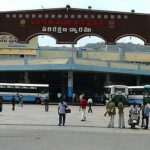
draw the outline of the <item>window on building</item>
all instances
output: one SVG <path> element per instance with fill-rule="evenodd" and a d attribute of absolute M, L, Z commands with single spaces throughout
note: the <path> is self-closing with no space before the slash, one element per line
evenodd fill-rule
<path fill-rule="evenodd" d="M 97 18 L 100 19 L 101 19 L 101 15 L 97 15 Z"/>
<path fill-rule="evenodd" d="M 32 14 L 32 18 L 36 18 L 36 15 L 34 14 Z"/>
<path fill-rule="evenodd" d="M 19 14 L 19 18 L 23 18 L 23 15 L 21 14 Z"/>
<path fill-rule="evenodd" d="M 53 14 L 52 13 L 51 18 L 55 18 L 55 14 Z"/>
<path fill-rule="evenodd" d="M 124 19 L 128 19 L 128 15 L 124 15 Z"/>
<path fill-rule="evenodd" d="M 93 15 L 91 15 L 91 19 L 94 19 L 96 17 Z"/>
<path fill-rule="evenodd" d="M 27 14 L 26 13 L 25 18 L 29 18 L 29 14 Z"/>
<path fill-rule="evenodd" d="M 10 18 L 10 14 L 6 14 L 6 18 Z"/>
<path fill-rule="evenodd" d="M 117 19 L 121 19 L 121 15 L 117 15 Z"/>
<path fill-rule="evenodd" d="M 21 58 L 25 58 L 25 55 L 21 54 L 20 57 Z"/>
<path fill-rule="evenodd" d="M 75 18 L 75 15 L 73 14 L 72 13 L 71 18 Z"/>
<path fill-rule="evenodd" d="M 104 19 L 108 19 L 108 15 L 104 15 Z"/>
<path fill-rule="evenodd" d="M 62 18 L 62 15 L 60 14 L 58 14 L 58 18 Z"/>
<path fill-rule="evenodd" d="M 11 17 L 16 18 L 16 14 L 12 14 L 14 15 Z"/>
<path fill-rule="evenodd" d="M 42 14 L 40 14 L 39 13 L 38 18 L 42 18 Z"/>
<path fill-rule="evenodd" d="M 81 17 L 81 15 L 79 15 L 76 17 L 80 19 Z"/>
<path fill-rule="evenodd" d="M 45 18 L 48 18 L 50 16 L 47 14 L 45 14 Z"/>
<path fill-rule="evenodd" d="M 68 18 L 68 14 L 66 14 L 65 13 L 64 18 Z"/>
<path fill-rule="evenodd" d="M 110 15 L 110 18 L 113 19 L 115 18 L 115 15 Z"/>
<path fill-rule="evenodd" d="M 88 19 L 88 15 L 84 15 L 85 20 L 87 17 Z"/>

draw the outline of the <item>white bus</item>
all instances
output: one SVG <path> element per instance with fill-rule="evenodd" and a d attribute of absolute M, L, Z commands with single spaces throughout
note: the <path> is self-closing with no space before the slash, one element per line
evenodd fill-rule
<path fill-rule="evenodd" d="M 49 85 L 47 84 L 32 84 L 16 83 L 0 83 L 0 96 L 3 98 L 4 102 L 10 102 L 12 98 L 12 96 L 15 96 L 17 102 L 18 101 L 19 101 L 18 95 L 22 95 L 23 97 L 23 101 L 26 102 L 39 103 L 43 102 L 46 96 L 50 97 L 49 96 Z"/>
<path fill-rule="evenodd" d="M 105 86 L 105 90 L 103 91 L 106 93 L 104 93 L 106 97 L 106 99 L 110 100 L 116 95 L 121 95 L 125 96 L 126 99 L 128 96 L 128 87 L 125 85 L 111 85 L 109 86 Z"/>
<path fill-rule="evenodd" d="M 128 94 L 129 92 L 128 99 L 128 103 L 129 105 L 134 103 L 141 104 L 143 103 L 143 98 L 144 90 L 144 86 L 128 86 Z"/>

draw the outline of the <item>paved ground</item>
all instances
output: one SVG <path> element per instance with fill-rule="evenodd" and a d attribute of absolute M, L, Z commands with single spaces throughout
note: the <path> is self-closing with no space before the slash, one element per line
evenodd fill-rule
<path fill-rule="evenodd" d="M 85 150 L 113 150 L 111 149 L 120 150 L 131 149 L 140 150 L 144 150 L 150 148 L 150 130 L 144 130 L 139 127 L 134 130 L 130 129 L 127 123 L 128 115 L 128 107 L 125 110 L 126 129 L 118 129 L 118 115 L 116 116 L 115 121 L 115 128 L 107 128 L 107 126 L 109 119 L 108 117 L 104 117 L 105 107 L 101 106 L 97 106 L 93 107 L 93 114 L 87 114 L 87 122 L 80 122 L 80 111 L 78 110 L 79 106 L 70 106 L 72 113 L 67 115 L 66 126 L 57 126 L 58 122 L 57 105 L 50 106 L 50 111 L 45 113 L 44 109 L 44 105 L 24 105 L 23 108 L 16 106 L 16 110 L 13 112 L 11 109 L 11 105 L 5 104 L 3 107 L 3 112 L 0 113 L 0 149 L 5 150 L 59 150 L 76 150 L 80 149 Z"/>

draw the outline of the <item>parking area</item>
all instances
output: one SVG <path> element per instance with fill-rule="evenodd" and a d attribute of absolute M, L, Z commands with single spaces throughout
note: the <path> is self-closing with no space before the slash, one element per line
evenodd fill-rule
<path fill-rule="evenodd" d="M 149 130 L 144 130 L 139 127 L 133 130 L 127 125 L 129 107 L 125 108 L 125 115 L 126 129 L 118 129 L 118 114 L 116 115 L 115 120 L 115 128 L 107 128 L 109 117 L 104 117 L 105 110 L 105 106 L 93 106 L 93 113 L 87 113 L 87 121 L 83 122 L 81 120 L 81 113 L 79 110 L 79 106 L 69 106 L 72 111 L 70 114 L 67 114 L 66 122 L 66 126 L 58 126 L 58 120 L 57 105 L 50 105 L 50 109 L 49 112 L 45 112 L 44 105 L 25 105 L 21 107 L 16 106 L 15 111 L 12 111 L 12 107 L 11 104 L 4 104 L 3 110 L 0 114 L 0 141 L 1 149 L 6 150 L 25 150 L 29 149 L 36 150 L 51 150 L 49 149 L 58 150 L 65 150 L 67 149 L 72 150 L 76 150 L 80 149 L 85 150 L 98 149 L 107 150 L 111 150 L 113 149 L 118 150 L 123 149 L 121 150 L 131 149 L 132 146 L 137 150 L 146 150 L 149 146 Z"/>
<path fill-rule="evenodd" d="M 45 112 L 45 106 L 43 105 L 37 105 L 27 104 L 22 107 L 18 107 L 18 105 L 16 105 L 15 111 L 12 111 L 12 105 L 10 104 L 4 104 L 3 106 L 3 110 L 0 114 L 0 125 L 24 125 L 40 127 L 51 126 L 57 126 L 58 124 L 58 114 L 57 105 L 49 105 L 49 111 L 47 112 Z M 79 127 L 83 127 L 106 128 L 108 124 L 109 120 L 109 118 L 108 116 L 104 117 L 105 109 L 105 107 L 103 106 L 93 106 L 93 113 L 86 113 L 87 119 L 85 122 L 81 122 L 81 111 L 79 111 L 79 106 L 68 106 L 70 107 L 72 112 L 66 115 L 66 126 Z M 128 121 L 129 109 L 127 106 L 125 109 L 125 124 L 126 128 L 130 128 L 128 124 Z M 115 124 L 115 128 L 118 128 L 118 111 L 116 108 Z M 140 131 L 140 127 L 138 126 L 137 127 Z"/>

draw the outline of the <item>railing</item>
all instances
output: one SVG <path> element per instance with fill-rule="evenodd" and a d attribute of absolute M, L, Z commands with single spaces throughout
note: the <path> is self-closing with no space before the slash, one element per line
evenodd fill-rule
<path fill-rule="evenodd" d="M 138 70 L 138 65 L 136 64 L 124 63 L 120 63 L 116 62 L 118 63 L 114 62 L 116 63 L 112 62 L 111 62 L 110 66 L 114 68 L 128 69 L 133 69 Z"/>
<path fill-rule="evenodd" d="M 0 60 L 0 66 L 8 66 L 11 65 L 9 66 L 16 65 L 24 65 L 24 60 Z"/>
<path fill-rule="evenodd" d="M 74 63 L 76 64 L 83 65 L 88 65 L 97 66 L 101 66 L 108 67 L 108 62 L 104 61 L 91 60 L 83 59 L 74 59 Z"/>
<path fill-rule="evenodd" d="M 85 66 L 85 68 L 90 66 L 93 67 L 99 67 L 122 69 L 127 69 L 131 71 L 150 71 L 150 65 L 147 65 L 135 63 L 131 63 L 112 61 L 99 60 L 89 59 L 75 58 L 69 57 L 71 58 L 58 58 L 40 59 L 31 59 L 13 60 L 0 60 L 0 67 L 3 66 L 16 66 L 23 65 L 27 67 L 27 66 L 34 65 L 66 65 L 70 64 L 70 66 L 72 65 L 76 66 L 75 65 Z M 113 72 L 113 69 L 112 70 L 111 72 Z M 1 67 L 0 69 L 1 71 Z"/>
<path fill-rule="evenodd" d="M 57 58 L 55 59 L 32 59 L 27 61 L 27 65 L 34 65 L 37 64 L 35 65 L 42 64 L 67 64 L 68 60 L 67 58 L 63 58 L 59 59 Z"/>

